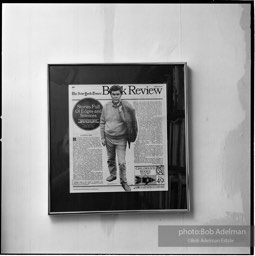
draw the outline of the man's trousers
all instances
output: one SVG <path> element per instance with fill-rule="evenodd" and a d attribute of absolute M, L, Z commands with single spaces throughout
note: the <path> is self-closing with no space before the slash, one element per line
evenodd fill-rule
<path fill-rule="evenodd" d="M 125 159 L 126 153 L 127 140 L 125 138 L 117 140 L 118 139 L 114 139 L 108 138 L 106 135 L 106 147 L 107 151 L 108 161 L 107 161 L 110 174 L 111 175 L 117 178 L 116 154 L 118 159 L 119 169 L 120 181 L 121 183 L 125 183 L 127 182 L 126 175 L 126 163 Z"/>

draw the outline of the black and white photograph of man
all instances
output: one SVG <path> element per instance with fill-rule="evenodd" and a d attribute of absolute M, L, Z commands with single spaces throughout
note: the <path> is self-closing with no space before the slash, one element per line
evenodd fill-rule
<path fill-rule="evenodd" d="M 138 128 L 135 110 L 133 106 L 129 102 L 122 100 L 123 88 L 119 85 L 114 85 L 110 87 L 109 92 L 111 97 L 111 101 L 105 104 L 102 111 L 100 122 L 101 142 L 104 147 L 106 147 L 107 153 L 107 162 L 110 176 L 106 179 L 109 183 L 117 179 L 117 169 L 116 158 L 117 158 L 119 170 L 120 183 L 123 188 L 126 192 L 130 192 L 132 190 L 128 184 L 126 172 L 129 172 L 126 163 L 126 154 L 127 144 L 130 149 L 130 143 L 135 141 L 138 133 Z"/>

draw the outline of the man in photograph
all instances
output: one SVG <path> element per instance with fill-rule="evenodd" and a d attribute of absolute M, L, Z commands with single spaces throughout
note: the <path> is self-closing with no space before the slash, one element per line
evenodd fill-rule
<path fill-rule="evenodd" d="M 107 162 L 110 174 L 110 176 L 106 180 L 109 182 L 116 180 L 117 174 L 116 155 L 117 155 L 119 167 L 120 182 L 124 190 L 128 192 L 132 190 L 127 183 L 126 172 L 126 151 L 127 143 L 130 148 L 130 143 L 135 141 L 138 131 L 135 110 L 131 104 L 121 99 L 123 91 L 122 87 L 118 85 L 113 85 L 109 90 L 111 97 L 112 101 L 107 103 L 103 108 L 100 120 L 101 140 L 103 146 L 106 146 L 108 159 Z"/>

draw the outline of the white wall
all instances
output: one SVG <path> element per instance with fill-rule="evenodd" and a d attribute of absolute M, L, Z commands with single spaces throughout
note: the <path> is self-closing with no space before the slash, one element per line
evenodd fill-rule
<path fill-rule="evenodd" d="M 158 225 L 249 224 L 250 200 L 250 30 L 250 6 L 243 4 L 204 4 L 134 5 L 42 4 L 3 4 L 3 158 L 2 171 L 2 253 L 137 253 L 228 252 L 249 252 L 243 248 L 158 248 Z M 162 62 L 187 61 L 189 67 L 190 135 L 190 159 L 191 213 L 113 215 L 79 216 L 47 216 L 48 196 L 48 180 L 47 63 Z"/>

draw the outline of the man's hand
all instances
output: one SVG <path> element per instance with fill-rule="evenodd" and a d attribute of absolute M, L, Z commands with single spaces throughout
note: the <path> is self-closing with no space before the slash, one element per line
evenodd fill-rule
<path fill-rule="evenodd" d="M 105 139 L 102 139 L 101 142 L 104 147 L 106 144 Z"/>

